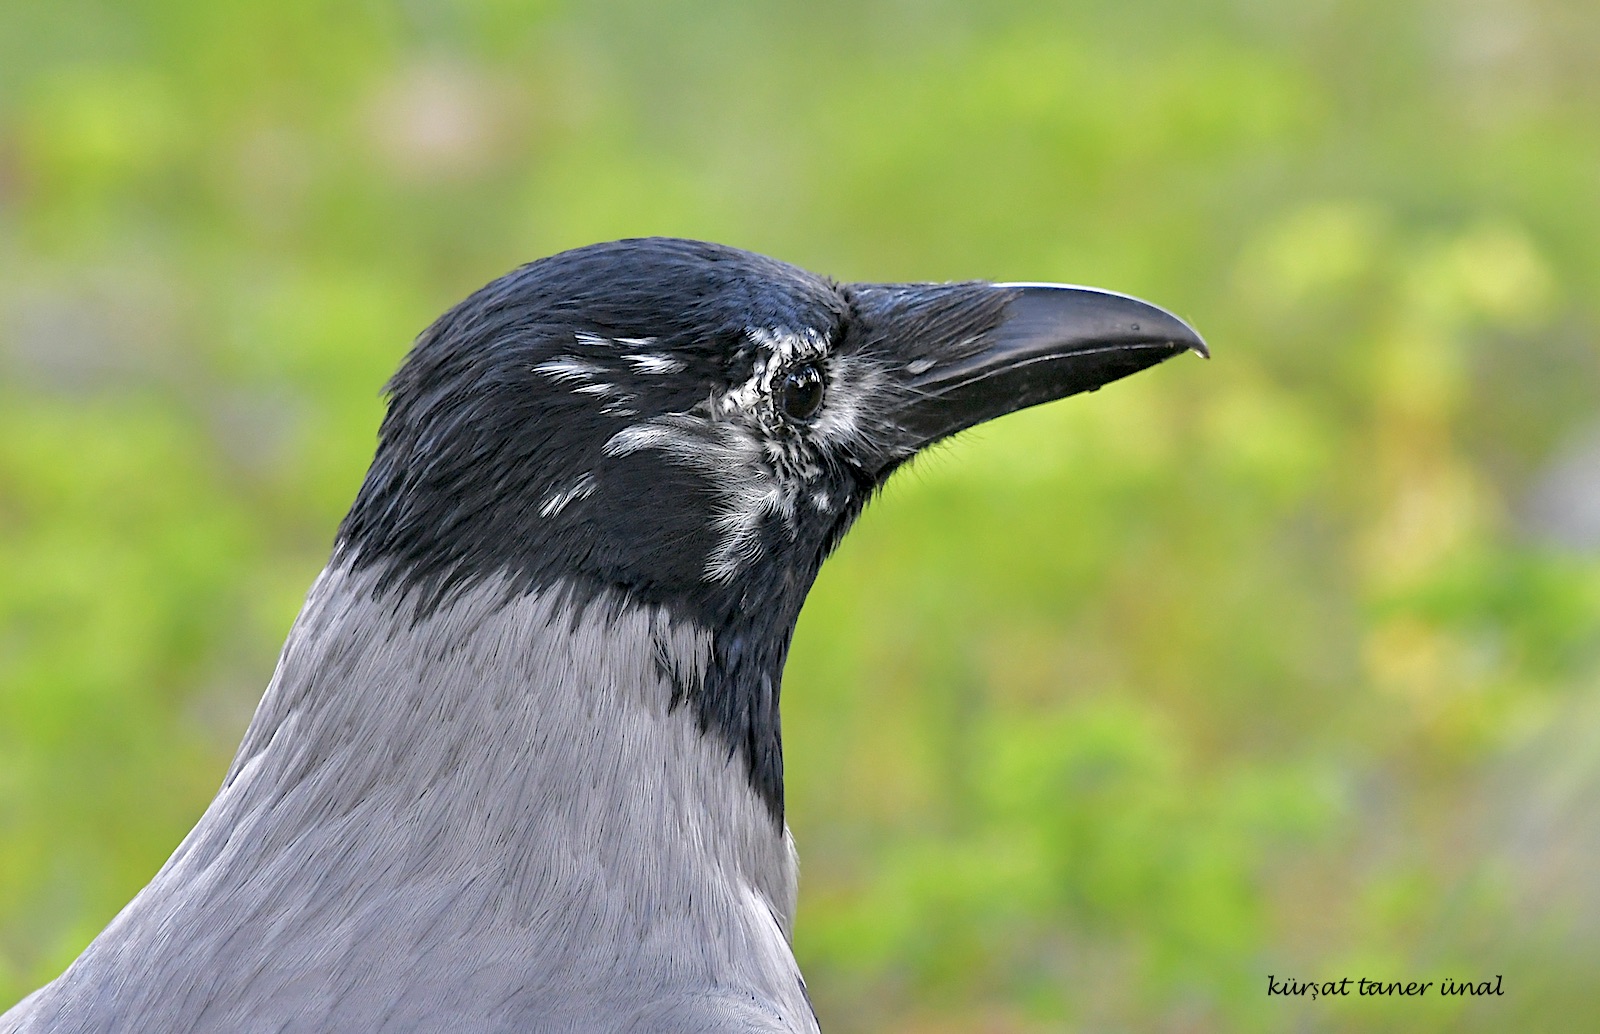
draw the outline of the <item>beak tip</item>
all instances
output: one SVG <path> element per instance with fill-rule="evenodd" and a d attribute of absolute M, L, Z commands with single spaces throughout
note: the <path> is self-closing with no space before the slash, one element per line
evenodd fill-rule
<path fill-rule="evenodd" d="M 1208 360 L 1212 358 L 1210 347 L 1197 330 L 1187 321 L 1169 313 L 1168 318 L 1177 325 L 1178 332 L 1171 341 L 1173 345 L 1184 346 L 1185 350 L 1192 352 L 1202 359 Z"/>

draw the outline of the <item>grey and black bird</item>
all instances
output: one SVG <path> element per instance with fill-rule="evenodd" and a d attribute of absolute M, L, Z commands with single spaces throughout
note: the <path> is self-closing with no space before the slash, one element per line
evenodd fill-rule
<path fill-rule="evenodd" d="M 604 1032 L 816 1031 L 817 1025 L 790 946 L 797 858 L 785 822 L 778 689 L 797 614 L 821 564 L 890 473 L 931 443 L 1003 413 L 1097 387 L 1204 344 L 1189 326 L 1161 309 L 1121 294 L 1051 284 L 841 284 L 759 255 L 693 240 L 638 239 L 579 248 L 528 264 L 480 289 L 425 330 L 393 379 L 375 457 L 218 794 L 170 860 L 62 975 L 0 1018 L 0 1032 L 294 1032 L 313 1031 Z"/>

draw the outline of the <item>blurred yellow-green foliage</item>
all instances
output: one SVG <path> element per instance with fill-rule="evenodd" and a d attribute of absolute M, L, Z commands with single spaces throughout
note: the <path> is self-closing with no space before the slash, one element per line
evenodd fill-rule
<path fill-rule="evenodd" d="M 1092 283 L 1149 296 L 1189 317 L 1214 343 L 1214 362 L 1181 359 L 1102 392 L 981 427 L 899 476 L 824 572 L 798 630 L 784 694 L 791 820 L 805 859 L 797 948 L 826 1029 L 839 1032 L 1600 1030 L 1600 258 L 1600 8 L 1590 0 L 1028 0 L 841 3 L 206 0 L 9 0 L 0 7 L 0 1006 L 56 974 L 158 867 L 211 796 L 372 449 L 384 379 L 432 315 L 515 263 L 619 235 L 672 234 L 724 240 L 846 279 L 1044 279 Z M 1415 1001 L 1268 998 L 1267 978 L 1505 979 L 1501 998 Z"/>

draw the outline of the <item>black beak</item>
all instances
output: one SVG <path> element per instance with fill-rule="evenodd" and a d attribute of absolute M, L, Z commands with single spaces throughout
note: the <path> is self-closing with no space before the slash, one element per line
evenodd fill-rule
<path fill-rule="evenodd" d="M 890 369 L 898 398 L 885 423 L 898 432 L 896 454 L 884 457 L 890 467 L 924 446 L 979 423 L 1030 406 L 1098 388 L 1188 350 L 1209 358 L 1208 348 L 1195 329 L 1167 311 L 1136 298 L 1091 288 L 1050 284 L 965 284 L 937 285 L 851 285 L 856 310 L 868 330 L 865 347 Z"/>

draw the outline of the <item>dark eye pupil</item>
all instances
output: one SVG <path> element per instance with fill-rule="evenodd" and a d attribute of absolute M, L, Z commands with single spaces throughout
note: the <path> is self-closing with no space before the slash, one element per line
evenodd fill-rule
<path fill-rule="evenodd" d="M 805 420 L 813 416 L 822 405 L 825 392 L 824 377 L 819 367 L 812 363 L 791 370 L 784 374 L 779 394 L 779 402 L 784 412 L 792 419 Z"/>

